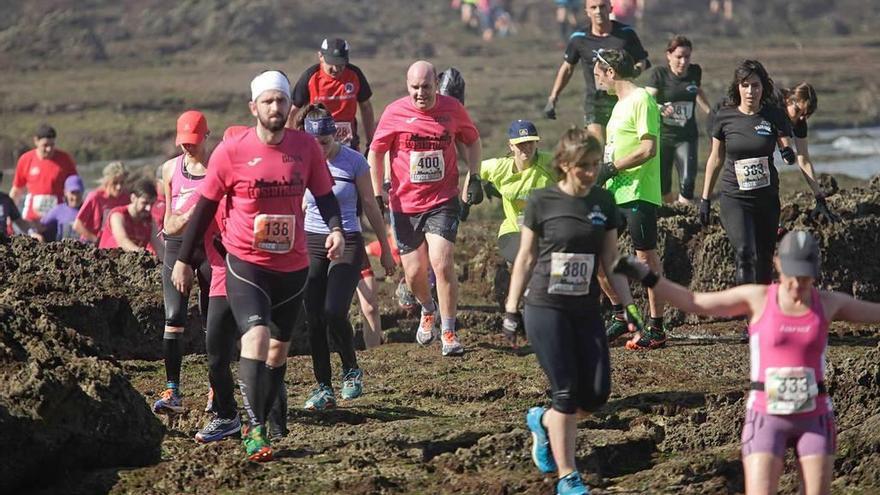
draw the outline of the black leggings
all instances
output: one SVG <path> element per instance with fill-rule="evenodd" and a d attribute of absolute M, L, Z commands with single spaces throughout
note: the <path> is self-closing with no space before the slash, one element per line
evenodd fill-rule
<path fill-rule="evenodd" d="M 236 355 L 236 345 L 239 335 L 233 315 L 226 296 L 210 297 L 207 319 L 206 347 L 209 369 L 209 380 L 214 393 L 214 410 L 220 418 L 229 419 L 234 418 L 237 412 L 237 405 L 233 395 L 235 384 L 230 368 L 230 364 Z"/>
<path fill-rule="evenodd" d="M 183 240 L 178 237 L 166 237 L 165 242 L 165 250 L 162 274 L 163 292 L 165 311 L 165 325 L 171 327 L 186 327 L 187 315 L 189 294 L 184 294 L 176 290 L 171 280 L 171 274 Z M 205 254 L 204 248 L 200 246 L 194 252 L 191 266 L 196 272 L 199 288 L 199 308 L 203 327 L 205 327 L 208 308 L 208 303 L 211 279 L 211 267 Z"/>
<path fill-rule="evenodd" d="M 780 203 L 778 195 L 768 194 L 758 198 L 748 199 L 735 198 L 722 193 L 720 199 L 720 216 L 724 229 L 735 252 L 736 280 L 737 285 L 754 283 L 770 284 L 773 277 L 773 269 L 772 262 L 776 243 L 780 212 Z"/>
<path fill-rule="evenodd" d="M 310 258 L 310 263 L 305 301 L 310 339 L 311 352 L 315 376 L 317 383 L 331 386 L 331 370 L 328 331 L 336 346 L 341 358 L 343 371 L 358 368 L 353 339 L 353 331 L 348 316 L 353 296 L 359 282 L 364 252 L 363 239 L 361 233 L 346 233 L 345 238 L 345 250 L 341 258 L 333 261 L 327 259 L 327 250 L 324 246 L 327 234 L 307 233 L 307 245 Z"/>
<path fill-rule="evenodd" d="M 302 305 L 302 300 L 308 269 L 291 272 L 277 272 L 239 259 L 231 254 L 227 254 L 226 261 L 227 272 L 226 277 L 227 296 L 239 331 L 243 334 L 256 326 L 269 326 L 272 339 L 284 342 L 289 342 L 293 331 L 297 315 Z"/>
<path fill-rule="evenodd" d="M 693 199 L 697 166 L 697 137 L 676 142 L 665 142 L 661 141 L 660 152 L 661 176 L 661 192 L 664 196 L 671 191 L 672 181 L 672 169 L 675 168 L 679 179 L 679 194 L 686 199 Z"/>
<path fill-rule="evenodd" d="M 574 414 L 579 409 L 593 411 L 607 402 L 611 388 L 609 351 L 603 323 L 598 312 L 574 312 L 526 304 L 524 312 L 525 329 L 530 343 L 540 364 L 551 384 L 553 409 L 564 414 Z"/>

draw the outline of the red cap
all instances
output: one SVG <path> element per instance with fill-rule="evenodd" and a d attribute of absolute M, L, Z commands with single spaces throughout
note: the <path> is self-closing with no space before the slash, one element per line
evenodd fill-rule
<path fill-rule="evenodd" d="M 208 133 L 207 121 L 201 112 L 194 110 L 189 110 L 180 115 L 177 121 L 177 133 L 175 145 L 178 146 L 182 144 L 190 144 L 194 145 L 202 143 Z"/>

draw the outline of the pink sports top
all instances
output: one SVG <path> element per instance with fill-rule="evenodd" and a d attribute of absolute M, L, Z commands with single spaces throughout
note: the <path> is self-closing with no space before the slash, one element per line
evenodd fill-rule
<path fill-rule="evenodd" d="M 750 366 L 751 388 L 747 402 L 747 409 L 774 415 L 823 415 L 832 409 L 831 402 L 824 385 L 825 362 L 828 334 L 828 323 L 825 318 L 819 291 L 813 288 L 810 311 L 797 317 L 783 314 L 778 303 L 779 284 L 773 284 L 768 287 L 765 307 L 759 321 L 749 326 Z"/>
<path fill-rule="evenodd" d="M 185 169 L 185 162 L 184 155 L 182 154 L 177 157 L 172 177 L 170 183 L 171 200 L 170 200 L 172 212 L 178 213 L 182 213 L 186 211 L 185 206 L 193 207 L 196 202 L 188 202 L 189 198 L 194 194 L 197 188 L 205 177 L 205 175 L 198 176 L 189 174 Z"/>

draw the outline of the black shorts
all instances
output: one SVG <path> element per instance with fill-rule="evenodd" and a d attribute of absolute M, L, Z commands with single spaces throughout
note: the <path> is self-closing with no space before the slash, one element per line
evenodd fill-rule
<path fill-rule="evenodd" d="M 440 206 L 422 213 L 408 214 L 391 211 L 391 221 L 395 238 L 400 254 L 405 254 L 415 251 L 424 242 L 426 233 L 438 235 L 453 243 L 456 241 L 459 222 L 460 206 L 457 198 L 453 198 Z"/>
<path fill-rule="evenodd" d="M 512 264 L 514 262 L 520 246 L 521 234 L 518 232 L 512 232 L 500 236 L 497 240 L 498 247 L 501 255 L 506 261 Z"/>
<path fill-rule="evenodd" d="M 592 124 L 597 124 L 606 127 L 610 118 L 614 107 L 617 101 L 617 97 L 611 97 L 606 94 L 597 92 L 592 98 L 586 98 L 584 106 L 584 126 L 588 126 Z"/>
<path fill-rule="evenodd" d="M 526 304 L 523 316 L 528 340 L 541 366 L 551 383 L 552 409 L 565 414 L 574 414 L 579 409 L 593 411 L 605 403 L 610 395 L 611 385 L 611 375 L 609 351 L 603 323 L 598 312 L 570 312 L 554 308 Z"/>
<path fill-rule="evenodd" d="M 645 201 L 638 200 L 618 205 L 618 207 L 623 217 L 627 231 L 631 236 L 634 249 L 641 251 L 648 251 L 657 249 L 657 206 Z"/>
<path fill-rule="evenodd" d="M 226 280 L 227 296 L 239 330 L 242 335 L 255 326 L 270 326 L 272 339 L 286 342 L 290 340 L 301 305 L 308 274 L 308 268 L 292 272 L 280 272 L 264 268 L 241 260 L 227 253 L 226 262 L 227 273 Z"/>

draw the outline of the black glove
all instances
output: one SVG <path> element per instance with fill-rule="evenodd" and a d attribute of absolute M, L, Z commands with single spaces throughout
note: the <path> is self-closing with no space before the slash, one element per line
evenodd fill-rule
<path fill-rule="evenodd" d="M 638 307 L 633 304 L 630 304 L 625 307 L 624 316 L 625 319 L 628 324 L 633 326 L 635 332 L 642 332 L 645 326 L 644 321 Z"/>
<path fill-rule="evenodd" d="M 703 227 L 707 227 L 710 223 L 711 219 L 711 200 L 703 198 L 700 202 L 699 209 L 699 217 L 700 223 Z"/>
<path fill-rule="evenodd" d="M 793 165 L 796 161 L 796 155 L 792 148 L 788 146 L 786 146 L 779 151 L 784 161 L 789 165 Z"/>
<path fill-rule="evenodd" d="M 555 103 L 549 99 L 543 110 L 543 113 L 546 118 L 552 120 L 556 120 L 557 117 L 556 112 Z"/>
<path fill-rule="evenodd" d="M 459 213 L 459 217 L 460 221 L 467 221 L 468 217 L 469 217 L 470 209 L 471 205 L 465 202 L 461 204 L 460 212 Z"/>
<path fill-rule="evenodd" d="M 466 195 L 466 203 L 470 205 L 479 205 L 483 200 L 483 190 L 480 178 L 478 174 L 473 174 L 469 177 Z"/>
<path fill-rule="evenodd" d="M 483 187 L 486 198 L 490 200 L 494 197 L 501 199 L 502 197 L 500 192 L 491 182 L 487 181 L 488 182 L 483 183 Z"/>
<path fill-rule="evenodd" d="M 502 334 L 509 344 L 516 346 L 517 333 L 522 333 L 523 325 L 521 314 L 517 312 L 515 313 L 505 312 L 502 324 Z"/>
<path fill-rule="evenodd" d="M 385 215 L 387 208 L 384 199 L 384 198 L 381 194 L 374 196 L 381 214 Z"/>
<path fill-rule="evenodd" d="M 605 162 L 600 165 L 599 173 L 596 181 L 596 185 L 603 187 L 607 181 L 615 176 L 619 173 L 619 170 L 614 166 L 613 162 Z"/>
<path fill-rule="evenodd" d="M 659 278 L 655 273 L 651 271 L 650 267 L 633 256 L 620 256 L 614 263 L 612 269 L 614 273 L 622 274 L 633 280 L 638 281 L 650 288 L 657 284 Z"/>
<path fill-rule="evenodd" d="M 391 181 L 389 180 L 387 180 L 383 182 L 382 188 L 383 190 L 386 194 L 390 192 L 391 186 Z"/>
<path fill-rule="evenodd" d="M 840 220 L 839 216 L 832 212 L 828 206 L 824 196 L 819 195 L 815 196 L 816 205 L 809 215 L 812 220 L 824 221 L 830 223 L 835 223 Z"/>

